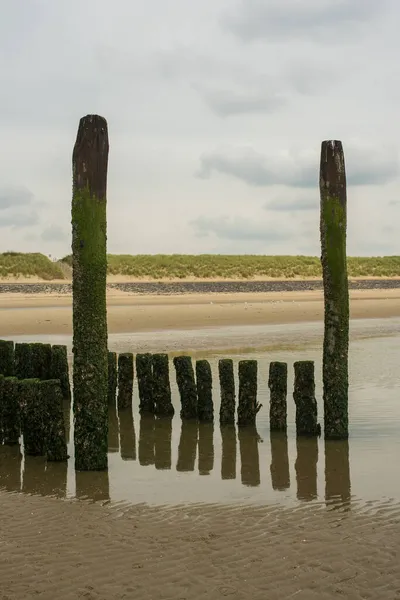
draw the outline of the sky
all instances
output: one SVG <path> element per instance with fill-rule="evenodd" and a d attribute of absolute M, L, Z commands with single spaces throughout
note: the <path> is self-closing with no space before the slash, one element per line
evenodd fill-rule
<path fill-rule="evenodd" d="M 291 254 L 319 255 L 319 161 L 321 142 L 329 138 L 343 141 L 348 184 L 348 255 L 400 255 L 398 228 L 400 217 L 399 107 L 400 103 L 399 35 L 400 3 L 396 0 L 148 0 L 0 0 L 0 67 L 2 76 L 0 96 L 0 251 L 42 252 L 58 258 L 71 252 L 72 153 L 80 117 L 95 113 L 107 118 L 110 143 L 107 199 L 109 252 L 133 254 L 166 253 Z"/>

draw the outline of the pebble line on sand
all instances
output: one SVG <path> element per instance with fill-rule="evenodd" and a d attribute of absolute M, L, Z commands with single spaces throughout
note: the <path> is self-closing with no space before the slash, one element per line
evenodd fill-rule
<path fill-rule="evenodd" d="M 146 282 L 108 283 L 107 288 L 140 295 L 166 295 L 220 293 L 245 293 L 288 292 L 310 291 L 322 289 L 322 280 L 289 280 L 285 281 L 224 281 L 172 282 Z M 0 283 L 0 294 L 10 293 L 31 294 L 72 294 L 72 283 L 47 283 Z M 349 280 L 349 288 L 358 290 L 381 289 L 393 289 L 400 288 L 400 279 L 368 279 L 364 280 Z"/>

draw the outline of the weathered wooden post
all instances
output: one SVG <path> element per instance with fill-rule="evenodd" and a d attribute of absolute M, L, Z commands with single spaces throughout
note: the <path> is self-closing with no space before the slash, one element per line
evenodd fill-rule
<path fill-rule="evenodd" d="M 323 369 L 324 427 L 325 439 L 348 439 L 348 355 L 349 333 L 349 299 L 346 248 L 347 208 L 346 175 L 343 149 L 341 141 L 323 141 L 321 149 L 320 182 L 320 221 L 321 255 L 325 307 L 324 322 Z"/>
<path fill-rule="evenodd" d="M 309 436 L 320 435 L 321 431 L 321 427 L 318 423 L 317 404 L 315 394 L 314 361 L 298 361 L 294 363 L 294 389 L 293 396 L 296 407 L 296 431 L 298 436 Z"/>
<path fill-rule="evenodd" d="M 261 480 L 260 475 L 259 454 L 258 445 L 260 438 L 255 425 L 242 428 L 239 428 L 238 433 L 241 462 L 241 481 L 243 485 L 250 486 L 259 486 Z"/>
<path fill-rule="evenodd" d="M 22 429 L 25 455 L 34 456 L 45 456 L 45 450 L 46 435 L 45 428 L 45 413 L 47 408 L 41 396 L 39 385 L 41 380 L 37 379 L 27 379 L 18 381 L 18 389 L 20 397 L 22 401 L 21 411 L 22 415 Z"/>
<path fill-rule="evenodd" d="M 219 372 L 220 392 L 221 401 L 220 404 L 220 425 L 234 425 L 235 421 L 235 386 L 233 362 L 233 359 L 220 359 L 218 365 Z"/>
<path fill-rule="evenodd" d="M 239 392 L 238 415 L 238 426 L 255 426 L 256 420 L 256 415 L 262 406 L 257 401 L 257 377 L 258 365 L 256 360 L 243 360 L 239 362 Z"/>
<path fill-rule="evenodd" d="M 39 397 L 44 410 L 45 446 L 45 453 L 47 461 L 58 462 L 66 461 L 68 457 L 65 435 L 65 429 L 63 409 L 63 397 L 60 380 L 46 380 L 39 383 Z"/>
<path fill-rule="evenodd" d="M 14 342 L 9 340 L 0 340 L 0 373 L 6 377 L 14 375 Z"/>
<path fill-rule="evenodd" d="M 174 414 L 174 408 L 172 404 L 169 371 L 169 360 L 167 354 L 152 354 L 152 389 L 155 414 L 160 417 L 172 417 Z"/>
<path fill-rule="evenodd" d="M 214 445 L 213 440 L 214 430 L 214 426 L 212 422 L 200 422 L 198 428 L 198 467 L 200 475 L 209 475 L 213 469 L 214 463 Z"/>
<path fill-rule="evenodd" d="M 296 441 L 297 451 L 297 456 L 295 464 L 297 487 L 297 498 L 300 500 L 310 501 L 317 497 L 317 474 L 318 452 L 318 439 L 314 437 L 307 438 L 303 437 L 297 437 Z"/>
<path fill-rule="evenodd" d="M 18 386 L 19 382 L 15 377 L 0 377 L 0 385 L 1 389 L 0 396 L 0 411 L 3 443 L 6 445 L 13 445 L 18 444 L 20 432 L 20 419 L 19 390 Z"/>
<path fill-rule="evenodd" d="M 117 353 L 115 352 L 108 351 L 108 406 L 115 406 L 116 401 L 117 385 L 118 380 L 117 357 Z"/>
<path fill-rule="evenodd" d="M 51 379 L 59 379 L 60 381 L 63 397 L 64 399 L 69 400 L 71 399 L 71 391 L 69 375 L 69 371 L 67 349 L 66 345 L 53 345 L 51 349 L 52 356 L 51 357 Z"/>
<path fill-rule="evenodd" d="M 136 354 L 136 370 L 138 382 L 139 402 L 139 409 L 140 413 L 144 412 L 151 413 L 155 413 L 155 407 L 153 393 L 153 374 L 152 367 L 153 361 L 151 353 Z"/>
<path fill-rule="evenodd" d="M 190 356 L 176 356 L 173 360 L 176 372 L 176 379 L 180 395 L 181 403 L 181 408 L 180 415 L 182 419 L 196 419 L 198 414 L 198 399 L 192 360 Z"/>
<path fill-rule="evenodd" d="M 132 406 L 118 411 L 119 426 L 120 448 L 121 459 L 126 461 L 129 460 L 136 460 L 136 441 L 134 423 Z"/>
<path fill-rule="evenodd" d="M 187 472 L 194 471 L 194 467 L 196 458 L 196 454 L 198 437 L 198 422 L 196 421 L 183 419 L 181 425 L 181 432 L 178 450 L 178 455 L 176 469 L 179 472 Z"/>
<path fill-rule="evenodd" d="M 274 490 L 283 491 L 290 488 L 290 477 L 288 451 L 288 446 L 287 433 L 282 431 L 270 431 L 271 460 L 270 468 L 272 487 Z"/>
<path fill-rule="evenodd" d="M 202 422 L 213 422 L 213 418 L 214 411 L 212 393 L 212 375 L 210 363 L 206 360 L 196 360 L 196 381 L 198 400 L 198 419 Z"/>
<path fill-rule="evenodd" d="M 221 476 L 222 480 L 236 479 L 236 469 L 237 447 L 237 442 L 236 427 L 233 425 L 222 425 L 220 429 L 221 433 L 222 448 L 221 467 Z"/>
<path fill-rule="evenodd" d="M 133 383 L 134 377 L 134 370 L 133 353 L 123 353 L 118 355 L 118 391 L 117 404 L 119 410 L 132 406 Z"/>
<path fill-rule="evenodd" d="M 41 380 L 46 380 L 50 379 L 51 375 L 51 369 L 52 353 L 51 344 L 39 343 L 31 343 L 31 353 L 32 369 L 33 371 L 32 376 Z"/>
<path fill-rule="evenodd" d="M 107 395 L 108 364 L 107 333 L 106 284 L 107 267 L 106 238 L 107 221 L 106 214 L 106 199 L 108 156 L 109 149 L 107 121 L 98 115 L 87 115 L 80 120 L 76 141 L 73 152 L 72 244 L 73 264 L 73 350 L 74 421 L 75 465 L 76 470 L 99 470 L 107 468 Z"/>
<path fill-rule="evenodd" d="M 155 468 L 158 470 L 167 470 L 171 469 L 171 452 L 172 430 L 172 417 L 167 416 L 156 418 L 155 425 Z"/>
<path fill-rule="evenodd" d="M 281 362 L 271 362 L 269 368 L 269 377 L 268 384 L 270 391 L 270 431 L 281 431 L 285 432 L 287 428 L 287 378 L 288 372 L 287 367 L 287 363 Z"/>
<path fill-rule="evenodd" d="M 34 374 L 32 358 L 32 347 L 30 343 L 21 342 L 15 344 L 14 353 L 14 375 L 19 379 L 29 379 L 34 377 Z"/>

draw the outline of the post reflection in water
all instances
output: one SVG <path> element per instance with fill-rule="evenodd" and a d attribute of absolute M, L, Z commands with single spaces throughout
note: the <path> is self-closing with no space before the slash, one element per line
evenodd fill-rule
<path fill-rule="evenodd" d="M 75 471 L 76 497 L 79 499 L 88 499 L 96 502 L 99 501 L 106 501 L 110 500 L 109 483 L 109 477 L 108 470 L 102 471 Z"/>
<path fill-rule="evenodd" d="M 198 421 L 182 420 L 181 425 L 181 432 L 178 450 L 178 458 L 176 468 L 177 471 L 184 472 L 194 471 L 196 455 L 198 432 Z"/>
<path fill-rule="evenodd" d="M 71 414 L 71 400 L 69 399 L 64 399 L 63 402 L 63 407 L 64 421 L 65 427 L 66 443 L 69 444 L 70 442 L 70 436 Z"/>
<path fill-rule="evenodd" d="M 20 446 L 21 445 L 17 444 L 12 446 L 0 445 L 0 488 L 10 492 L 21 491 L 21 468 L 22 456 Z"/>
<path fill-rule="evenodd" d="M 132 406 L 118 410 L 119 434 L 120 451 L 122 460 L 136 460 L 136 441 Z"/>
<path fill-rule="evenodd" d="M 68 464 L 67 460 L 62 462 L 47 462 L 45 472 L 44 487 L 42 490 L 42 494 L 53 496 L 60 498 L 65 498 L 67 494 L 67 480 Z"/>
<path fill-rule="evenodd" d="M 274 490 L 283 491 L 290 488 L 290 476 L 288 450 L 288 441 L 286 432 L 272 431 L 270 433 L 271 457 L 271 463 L 270 468 L 272 487 Z"/>
<path fill-rule="evenodd" d="M 166 417 L 157 417 L 155 421 L 155 468 L 158 470 L 167 470 L 171 469 L 171 452 L 172 430 L 172 417 L 164 416 Z"/>
<path fill-rule="evenodd" d="M 200 475 L 209 475 L 214 466 L 214 443 L 213 439 L 214 433 L 214 427 L 213 423 L 199 423 L 198 430 L 198 467 Z"/>
<path fill-rule="evenodd" d="M 349 444 L 348 440 L 325 440 L 325 501 L 327 506 L 331 506 L 334 504 L 339 504 L 350 509 L 351 501 L 351 486 L 349 456 Z"/>
<path fill-rule="evenodd" d="M 297 456 L 295 466 L 297 485 L 297 498 L 300 500 L 309 501 L 317 498 L 317 474 L 318 452 L 318 437 L 310 437 L 298 436 L 296 440 Z"/>
<path fill-rule="evenodd" d="M 45 495 L 45 481 L 46 461 L 44 456 L 33 456 L 25 455 L 24 458 L 23 474 L 22 479 L 22 491 L 28 494 Z"/>
<path fill-rule="evenodd" d="M 221 479 L 226 480 L 235 479 L 236 477 L 237 442 L 236 429 L 235 425 L 222 425 L 220 429 L 221 433 L 222 448 L 221 469 Z"/>
<path fill-rule="evenodd" d="M 240 427 L 238 433 L 241 462 L 241 480 L 243 485 L 250 486 L 256 486 L 260 485 L 260 477 L 259 454 L 258 443 L 262 441 L 255 426 Z"/>
<path fill-rule="evenodd" d="M 154 465 L 155 461 L 155 415 L 147 413 L 142 413 L 140 417 L 139 438 L 139 448 L 138 446 L 139 463 L 143 466 Z"/>
<path fill-rule="evenodd" d="M 119 441 L 118 420 L 115 402 L 113 405 L 108 405 L 108 452 L 113 453 L 119 452 Z"/>

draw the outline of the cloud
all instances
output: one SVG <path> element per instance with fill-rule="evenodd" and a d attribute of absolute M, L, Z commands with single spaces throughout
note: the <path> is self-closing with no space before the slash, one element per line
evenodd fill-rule
<path fill-rule="evenodd" d="M 227 89 L 212 89 L 205 91 L 199 91 L 206 103 L 217 116 L 225 117 L 235 115 L 254 113 L 273 113 L 285 106 L 287 100 L 283 94 L 265 91 L 250 91 L 243 89 L 239 90 Z"/>
<path fill-rule="evenodd" d="M 240 0 L 235 7 L 229 9 L 220 19 L 221 26 L 231 32 L 243 41 L 265 40 L 302 38 L 309 39 L 310 36 L 319 41 L 328 44 L 337 44 L 343 41 L 343 36 L 350 34 L 354 36 L 358 28 L 367 22 L 375 21 L 389 4 L 388 0 L 341 0 L 284 0 Z"/>
<path fill-rule="evenodd" d="M 318 186 L 319 168 L 319 159 L 316 152 L 303 153 L 294 151 L 288 151 L 281 153 L 276 152 L 265 155 L 248 146 L 203 154 L 200 159 L 201 166 L 197 174 L 200 178 L 209 179 L 215 172 L 233 177 L 243 181 L 251 186 L 262 187 L 277 185 L 282 185 L 295 188 L 312 188 Z M 372 185 L 380 185 L 396 179 L 400 173 L 400 165 L 397 153 L 390 148 L 362 147 L 350 147 L 345 152 L 346 162 L 347 182 L 349 186 Z"/>
<path fill-rule="evenodd" d="M 316 193 L 314 199 L 312 195 L 301 198 L 292 199 L 278 198 L 266 203 L 263 208 L 268 211 L 285 212 L 308 211 L 315 210 L 319 210 L 319 199 Z"/>
<path fill-rule="evenodd" d="M 30 205 L 34 199 L 34 194 L 28 189 L 24 187 L 9 187 L 7 188 L 0 188 L 0 210 L 16 207 Z"/>
<path fill-rule="evenodd" d="M 49 225 L 43 230 L 40 236 L 43 241 L 50 242 L 54 242 L 52 241 L 58 242 L 66 240 L 68 236 L 68 234 L 65 229 L 57 225 Z"/>
<path fill-rule="evenodd" d="M 275 242 L 284 240 L 291 236 L 289 232 L 271 226 L 267 223 L 245 219 L 241 217 L 235 217 L 231 218 L 226 216 L 216 217 L 211 217 L 201 216 L 191 221 L 190 225 L 195 229 L 197 235 L 201 237 L 207 236 L 213 233 L 217 238 L 241 241 L 254 241 Z"/>
<path fill-rule="evenodd" d="M 0 219 L 0 227 L 3 228 L 10 227 L 14 229 L 18 229 L 35 225 L 39 222 L 39 218 L 38 214 L 36 210 L 30 210 L 29 212 L 11 211 L 5 211 L 1 214 Z"/>

